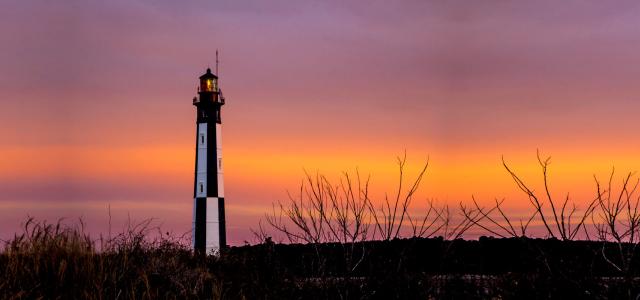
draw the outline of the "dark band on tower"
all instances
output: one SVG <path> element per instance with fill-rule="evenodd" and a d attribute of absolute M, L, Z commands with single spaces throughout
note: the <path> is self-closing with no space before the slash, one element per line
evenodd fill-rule
<path fill-rule="evenodd" d="M 196 147 L 196 156 L 194 190 L 193 246 L 196 251 L 216 252 L 226 246 L 226 238 L 222 154 L 221 131 L 221 106 L 226 103 L 218 84 L 218 77 L 207 68 L 205 75 L 200 76 L 200 84 L 198 88 L 198 97 L 194 97 L 193 103 L 197 108 Z"/>

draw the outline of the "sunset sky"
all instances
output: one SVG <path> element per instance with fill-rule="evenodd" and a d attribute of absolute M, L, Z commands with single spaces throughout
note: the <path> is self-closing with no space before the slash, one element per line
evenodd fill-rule
<path fill-rule="evenodd" d="M 37 1 L 5 0 L 0 3 L 0 239 L 11 237 L 28 215 L 47 220 L 84 218 L 91 232 L 104 233 L 108 227 L 110 206 L 115 231 L 128 217 L 137 220 L 153 217 L 165 230 L 183 234 L 191 229 L 193 197 L 195 113 L 191 100 L 196 94 L 197 78 L 215 64 L 215 49 L 220 49 L 220 83 L 228 102 L 223 108 L 223 130 L 228 239 L 234 246 L 252 238 L 249 228 L 255 227 L 274 202 L 287 199 L 287 191 L 296 191 L 306 170 L 335 178 L 343 171 L 357 169 L 370 175 L 376 199 L 383 199 L 385 191 L 393 192 L 397 175 L 396 157 L 407 151 L 410 177 L 429 156 L 430 166 L 416 202 L 416 210 L 428 198 L 453 205 L 471 200 L 472 194 L 484 204 L 501 197 L 515 215 L 529 204 L 501 166 L 501 155 L 537 190 L 541 181 L 536 159 L 536 149 L 552 157 L 551 174 L 553 194 L 563 198 L 568 191 L 579 205 L 594 195 L 593 174 L 604 179 L 614 165 L 619 173 L 640 170 L 640 5 L 635 1 L 526 1 L 204 1 Z"/>

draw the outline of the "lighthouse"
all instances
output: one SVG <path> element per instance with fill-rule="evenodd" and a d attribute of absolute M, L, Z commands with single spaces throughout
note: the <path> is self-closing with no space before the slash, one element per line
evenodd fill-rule
<path fill-rule="evenodd" d="M 193 230 L 193 247 L 197 252 L 218 253 L 226 244 L 223 172 L 221 126 L 221 107 L 226 103 L 218 84 L 218 77 L 208 68 L 205 74 L 199 77 L 198 96 L 193 98 L 193 105 L 197 108 L 196 129 L 196 149 L 194 195 Z"/>

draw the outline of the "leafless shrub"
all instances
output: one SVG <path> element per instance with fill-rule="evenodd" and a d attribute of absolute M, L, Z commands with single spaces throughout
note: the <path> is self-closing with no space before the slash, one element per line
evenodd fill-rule
<path fill-rule="evenodd" d="M 409 223 L 412 231 L 412 237 L 420 237 L 429 238 L 439 233 L 444 229 L 446 229 L 449 223 L 449 209 L 447 205 L 441 207 L 435 206 L 434 200 L 428 199 L 426 213 L 422 218 L 414 218 L 409 215 L 407 217 Z"/>
<path fill-rule="evenodd" d="M 368 205 L 369 211 L 375 222 L 374 237 L 377 232 L 382 240 L 387 240 L 400 237 L 400 232 L 405 221 L 413 222 L 409 214 L 409 207 L 415 193 L 419 187 L 423 177 L 426 172 L 429 163 L 428 159 L 417 176 L 413 181 L 408 191 L 403 194 L 404 173 L 406 162 L 406 152 L 402 158 L 398 157 L 397 160 L 399 172 L 398 187 L 395 196 L 391 199 L 388 194 L 385 194 L 385 200 L 379 209 L 375 209 L 372 202 L 368 200 Z M 427 214 L 423 219 L 425 224 L 427 219 L 430 215 L 430 209 Z"/>
<path fill-rule="evenodd" d="M 613 193 L 613 181 L 615 170 L 612 170 L 606 188 L 603 188 L 598 179 L 594 177 L 596 184 L 598 196 L 597 203 L 599 210 L 593 217 L 593 221 L 597 238 L 603 242 L 602 253 L 605 260 L 614 268 L 625 275 L 626 279 L 631 282 L 634 270 L 632 265 L 640 239 L 640 195 L 636 194 L 640 180 L 634 177 L 634 173 L 628 173 L 622 180 L 619 193 Z M 613 251 L 606 250 L 613 245 Z M 610 252 L 613 252 L 614 257 L 610 257 Z"/>
<path fill-rule="evenodd" d="M 307 173 L 298 193 L 295 197 L 289 194 L 289 201 L 285 204 L 279 202 L 274 206 L 271 214 L 266 216 L 266 221 L 271 228 L 284 235 L 289 242 L 303 242 L 312 243 L 329 242 L 352 243 L 375 239 L 387 240 L 401 236 L 403 225 L 409 223 L 413 230 L 414 234 L 427 234 L 433 225 L 426 220 L 433 215 L 441 215 L 441 211 L 435 211 L 432 202 L 422 222 L 411 217 L 409 213 L 409 207 L 414 196 L 427 169 L 428 161 L 424 166 L 410 187 L 408 191 L 403 190 L 406 155 L 402 158 L 398 158 L 399 174 L 399 183 L 397 191 L 393 197 L 385 196 L 385 200 L 380 207 L 376 208 L 369 194 L 369 185 L 370 177 L 361 177 L 359 171 L 353 176 L 344 171 L 337 184 L 333 184 L 323 175 L 317 174 L 313 177 Z M 261 227 L 259 235 L 264 236 L 264 231 Z"/>
<path fill-rule="evenodd" d="M 522 237 L 527 236 L 527 230 L 530 224 L 537 214 L 537 210 L 533 212 L 529 218 L 523 222 L 523 219 L 519 219 L 519 223 L 514 224 L 511 217 L 503 210 L 502 205 L 505 200 L 501 200 L 495 199 L 495 204 L 489 208 L 484 207 L 479 205 L 475 198 L 472 196 L 473 208 L 467 208 L 461 205 L 461 210 L 465 218 L 470 222 L 492 235 L 503 238 L 512 237 Z"/>
<path fill-rule="evenodd" d="M 479 212 L 465 209 L 469 216 L 474 215 L 472 219 L 460 218 L 456 217 L 448 205 L 437 206 L 434 200 L 427 200 L 423 216 L 413 216 L 411 206 L 429 165 L 428 158 L 414 179 L 407 184 L 405 171 L 406 167 L 406 154 L 397 158 L 398 170 L 398 188 L 392 196 L 385 194 L 384 200 L 377 206 L 368 193 L 370 177 L 361 177 L 357 169 L 354 177 L 345 171 L 336 185 L 329 181 L 325 176 L 317 174 L 313 176 L 306 173 L 298 193 L 293 197 L 290 193 L 288 202 L 274 204 L 271 214 L 266 215 L 265 219 L 270 229 L 284 236 L 285 240 L 291 243 L 303 242 L 308 243 L 336 242 L 343 243 L 353 243 L 371 240 L 388 240 L 405 237 L 410 233 L 412 237 L 428 237 L 441 236 L 446 239 L 455 239 L 460 237 L 483 217 Z M 270 236 L 260 223 L 258 230 L 252 230 L 259 241 L 263 241 Z"/>
<path fill-rule="evenodd" d="M 367 205 L 369 201 L 368 189 L 369 179 L 363 180 L 357 171 L 355 181 L 345 172 L 337 185 L 333 185 L 325 176 L 318 174 L 312 176 L 307 173 L 297 196 L 289 195 L 289 201 L 286 205 L 281 202 L 274 206 L 272 214 L 266 216 L 266 221 L 270 227 L 283 234 L 289 242 L 305 242 L 310 243 L 331 242 L 350 243 L 362 241 L 367 239 L 370 226 L 367 211 Z M 261 226 L 260 232 L 264 232 Z"/>
<path fill-rule="evenodd" d="M 535 211 L 529 220 L 520 227 L 520 233 L 524 235 L 528 226 L 533 218 L 537 215 L 543 224 L 545 228 L 547 236 L 553 238 L 559 238 L 563 240 L 573 240 L 581 231 L 586 232 L 585 223 L 593 213 L 596 207 L 599 196 L 589 201 L 587 206 L 582 215 L 578 215 L 578 209 L 574 201 L 568 208 L 570 197 L 568 192 L 562 204 L 553 198 L 550 189 L 549 183 L 548 168 L 550 164 L 550 157 L 542 159 L 538 150 L 537 159 L 542 171 L 544 187 L 544 195 L 541 197 L 532 190 L 507 164 L 503 157 L 502 162 L 504 167 L 510 175 L 520 190 L 526 194 L 530 203 Z M 508 233 L 512 235 L 516 232 L 512 226 L 509 228 L 503 228 Z M 545 204 L 550 206 L 551 215 L 550 217 L 544 208 Z M 502 217 L 507 220 L 507 223 L 511 224 L 506 215 L 502 214 Z M 497 202 L 495 208 L 499 208 L 501 202 Z M 521 225 L 523 220 L 520 220 Z"/>

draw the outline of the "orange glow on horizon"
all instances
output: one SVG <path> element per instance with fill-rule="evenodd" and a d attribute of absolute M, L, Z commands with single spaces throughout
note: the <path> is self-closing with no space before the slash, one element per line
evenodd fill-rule
<path fill-rule="evenodd" d="M 72 180 L 83 180 L 129 184 L 155 184 L 160 183 L 178 188 L 188 194 L 192 188 L 191 182 L 194 154 L 192 147 L 171 146 L 123 147 L 65 147 L 61 146 L 35 149 L 15 148 L 3 149 L 1 155 L 9 159 L 3 160 L 0 176 L 4 181 L 26 180 L 45 181 L 55 175 Z M 306 172 L 313 176 L 317 172 L 336 182 L 345 170 L 353 177 L 357 168 L 362 178 L 370 177 L 371 192 L 375 199 L 383 199 L 385 193 L 395 193 L 398 181 L 398 168 L 393 155 L 389 151 L 369 152 L 363 156 L 357 148 L 349 152 L 311 151 L 294 154 L 262 150 L 255 152 L 245 150 L 237 145 L 230 145 L 225 151 L 227 185 L 231 195 L 242 186 L 262 186 L 275 195 L 281 195 L 288 190 L 296 192 Z M 490 203 L 496 199 L 506 198 L 514 208 L 527 207 L 527 201 L 502 166 L 499 155 L 478 153 L 470 157 L 459 156 L 448 153 L 435 153 L 430 156 L 430 163 L 418 194 L 421 199 L 431 198 L 455 205 L 461 201 L 470 201 L 472 195 L 483 203 Z M 613 165 L 600 159 L 607 155 L 579 156 L 562 154 L 553 157 L 549 175 L 552 190 L 557 197 L 564 197 L 567 192 L 581 203 L 595 193 L 593 174 L 605 181 Z M 538 192 L 542 187 L 542 175 L 534 153 L 519 153 L 504 157 L 511 168 Z M 405 173 L 405 186 L 413 179 L 426 160 L 409 153 Z M 619 175 L 640 165 L 640 158 L 630 155 L 626 156 L 616 155 Z M 49 156 L 37 156 L 44 150 Z M 255 203 L 250 199 L 243 199 L 244 203 Z"/>

